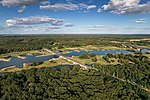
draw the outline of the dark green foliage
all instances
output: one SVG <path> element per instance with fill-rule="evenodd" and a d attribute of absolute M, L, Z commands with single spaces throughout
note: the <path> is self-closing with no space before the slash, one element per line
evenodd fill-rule
<path fill-rule="evenodd" d="M 6 53 L 15 52 L 24 51 L 35 50 L 39 50 L 43 48 L 44 47 L 51 48 L 54 43 L 54 42 L 53 38 L 50 37 L 48 38 L 44 36 L 43 37 L 37 36 L 0 36 L 0 53 Z"/>
<path fill-rule="evenodd" d="M 149 100 L 150 98 L 148 92 L 138 87 L 142 86 L 146 88 L 150 88 L 150 60 L 140 52 L 134 55 L 130 54 L 126 55 L 122 54 L 118 54 L 114 55 L 112 54 L 108 54 L 102 58 L 109 62 L 113 61 L 109 59 L 114 58 L 118 59 L 121 64 L 115 65 L 103 65 L 96 63 L 92 65 L 99 70 L 98 71 L 94 70 L 89 70 L 85 71 L 81 70 L 79 66 L 75 66 L 72 70 L 67 68 L 62 69 L 60 70 L 56 70 L 51 68 L 37 69 L 32 69 L 15 73 L 10 73 L 0 74 L 0 100 Z M 64 36 L 50 35 L 40 36 L 0 36 L 0 54 L 5 53 L 22 51 L 35 50 L 39 50 L 42 48 L 56 48 L 61 49 L 65 47 L 74 47 L 91 45 L 106 46 L 111 46 L 122 47 L 122 44 L 116 43 L 110 43 L 113 41 L 123 42 L 133 38 L 132 36 L 126 36 L 122 37 L 118 36 L 81 35 L 74 35 L 76 36 L 70 35 Z M 97 62 L 96 54 L 86 54 L 81 56 L 81 59 L 90 59 L 95 62 Z M 141 41 L 133 43 L 127 43 L 136 45 L 134 44 L 145 46 L 149 46 L 149 42 L 145 41 Z M 112 76 L 114 76 L 126 80 L 127 82 L 120 81 Z M 130 85 L 129 82 L 138 84 L 139 86 Z M 39 65 L 39 62 L 34 62 L 33 65 Z M 136 36 L 136 39 L 141 37 Z M 25 56 L 24 54 L 19 56 Z M 5 57 L 9 59 L 9 56 Z M 51 63 L 55 63 L 53 60 Z"/>
<path fill-rule="evenodd" d="M 56 63 L 56 61 L 54 60 L 50 60 L 51 63 Z"/>
<path fill-rule="evenodd" d="M 31 63 L 30 66 L 37 66 L 43 64 L 43 62 L 35 61 Z"/>
<path fill-rule="evenodd" d="M 103 56 L 102 58 L 109 63 L 110 63 L 109 57 L 107 56 Z"/>
<path fill-rule="evenodd" d="M 93 58 L 92 59 L 93 62 L 97 62 L 97 58 L 95 57 Z"/>
<path fill-rule="evenodd" d="M 92 53 L 88 54 L 90 56 L 88 57 L 94 58 L 92 57 L 96 57 L 96 54 Z"/>
<path fill-rule="evenodd" d="M 150 69 L 147 65 L 149 64 L 149 62 L 142 65 L 143 66 L 137 64 L 129 65 L 130 64 L 122 65 L 113 65 L 103 66 L 95 63 L 95 67 L 100 70 L 96 71 L 97 70 L 89 70 L 85 71 L 81 70 L 79 66 L 74 66 L 73 70 L 66 68 L 64 68 L 60 70 L 56 70 L 51 68 L 37 69 L 31 69 L 27 71 L 24 71 L 16 73 L 4 73 L 6 74 L 0 76 L 0 99 L 3 100 L 27 100 L 25 99 L 32 100 L 49 100 L 53 99 L 60 100 L 58 99 L 71 100 L 118 100 L 122 99 L 127 100 L 146 100 L 150 99 L 147 92 L 143 90 L 138 87 L 116 79 L 110 75 L 118 76 L 118 77 L 123 79 L 127 79 L 133 82 L 135 82 L 144 86 L 150 87 L 149 77 L 149 73 Z"/>
<path fill-rule="evenodd" d="M 89 59 L 88 54 L 83 54 L 78 57 L 81 59 Z"/>
<path fill-rule="evenodd" d="M 97 62 L 97 59 L 96 54 L 91 53 L 87 54 L 89 53 L 85 54 L 83 54 L 78 57 L 81 59 L 90 59 L 94 62 Z"/>
<path fill-rule="evenodd" d="M 77 47 L 90 45 L 97 46 L 108 46 L 123 47 L 123 44 L 125 43 L 121 43 L 127 41 L 131 39 L 137 39 L 148 38 L 144 36 L 136 36 L 132 35 L 126 36 L 113 35 L 106 36 L 108 35 L 24 35 L 26 36 L 20 35 L 22 36 L 0 36 L 0 54 L 14 52 L 24 51 L 35 50 L 39 50 L 43 48 L 51 48 L 52 50 L 53 46 L 55 48 L 61 49 L 67 47 Z M 128 42 L 124 45 L 134 45 L 145 46 L 149 46 L 149 41 L 140 41 L 138 42 Z M 114 43 L 111 41 L 115 41 L 120 42 L 120 43 Z"/>
<path fill-rule="evenodd" d="M 139 54 L 132 55 L 128 54 L 124 55 L 126 54 L 117 54 L 110 57 L 114 58 L 118 58 L 120 63 L 122 63 L 122 65 L 110 65 L 104 68 L 103 66 L 103 73 L 111 73 L 109 74 L 114 75 L 118 77 L 126 80 L 131 80 L 129 81 L 134 82 L 140 85 L 141 86 L 145 87 L 146 86 L 147 88 L 150 87 L 150 80 L 149 82 L 150 74 L 150 62 L 149 58 L 145 56 L 142 54 L 139 55 Z M 100 71 L 102 69 L 99 64 L 95 64 L 95 67 L 99 69 L 100 67 Z M 109 60 L 109 57 L 108 56 L 104 56 L 104 58 L 108 58 Z M 129 63 L 130 62 L 132 63 Z"/>
<path fill-rule="evenodd" d="M 20 54 L 22 55 L 18 55 L 24 57 L 28 55 L 26 54 Z"/>

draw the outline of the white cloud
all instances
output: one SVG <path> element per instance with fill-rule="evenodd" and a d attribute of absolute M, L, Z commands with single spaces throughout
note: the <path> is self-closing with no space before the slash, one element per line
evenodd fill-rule
<path fill-rule="evenodd" d="M 9 7 L 23 5 L 28 6 L 33 4 L 40 3 L 48 1 L 49 0 L 2 0 L 1 2 L 3 6 L 5 6 Z"/>
<path fill-rule="evenodd" d="M 73 27 L 75 25 L 68 23 L 64 26 L 67 27 Z"/>
<path fill-rule="evenodd" d="M 144 4 L 139 4 L 141 0 L 110 0 L 110 1 L 107 5 L 103 5 L 102 7 L 104 10 L 105 11 L 111 11 L 112 13 L 121 14 L 127 15 L 132 14 L 143 14 L 150 13 L 150 1 Z"/>
<path fill-rule="evenodd" d="M 97 7 L 94 5 L 89 5 L 89 6 L 83 3 L 76 4 L 70 3 L 65 4 L 59 3 L 56 4 L 52 5 L 50 4 L 46 5 L 42 5 L 41 4 L 40 9 L 51 10 L 59 11 L 60 10 L 76 10 L 89 9 L 93 9 Z"/>
<path fill-rule="evenodd" d="M 78 9 L 78 5 L 74 4 L 57 4 L 53 5 L 49 4 L 50 5 L 46 5 L 40 6 L 40 9 L 53 10 L 77 10 Z"/>
<path fill-rule="evenodd" d="M 55 29 L 61 29 L 61 27 L 59 26 L 51 26 L 47 28 L 50 30 Z"/>
<path fill-rule="evenodd" d="M 83 3 L 79 3 L 81 4 L 78 4 L 79 9 L 87 9 L 88 5 Z"/>
<path fill-rule="evenodd" d="M 127 27 L 123 29 L 130 30 L 150 30 L 150 27 L 142 27 L 130 26 L 132 27 Z"/>
<path fill-rule="evenodd" d="M 18 11 L 19 13 L 23 13 L 26 8 L 26 6 L 21 7 Z"/>
<path fill-rule="evenodd" d="M 100 34 L 149 34 L 150 30 L 150 27 L 146 27 L 142 26 L 144 27 L 130 26 L 126 27 L 122 26 L 115 26 L 101 25 L 92 25 L 94 26 L 87 27 L 87 32 L 93 34 L 91 33 Z"/>
<path fill-rule="evenodd" d="M 45 16 L 38 16 L 40 17 L 34 16 L 30 16 L 32 17 L 26 17 L 18 18 L 10 19 L 6 20 L 6 25 L 9 26 L 25 25 L 29 25 L 42 24 L 49 24 L 57 26 L 63 25 L 64 23 L 63 19 L 58 19 L 52 18 Z"/>
<path fill-rule="evenodd" d="M 10 7 L 17 6 L 21 6 L 23 7 L 19 9 L 18 12 L 23 13 L 23 12 L 27 6 L 33 5 L 36 4 L 45 4 L 49 3 L 48 0 L 3 0 L 0 2 L 2 5 L 3 6 Z"/>
<path fill-rule="evenodd" d="M 50 2 L 46 0 L 44 0 L 39 3 L 41 4 L 49 4 Z"/>
<path fill-rule="evenodd" d="M 95 9 L 96 7 L 96 5 L 90 5 L 86 8 L 89 9 Z"/>
<path fill-rule="evenodd" d="M 133 20 L 133 22 L 138 23 L 144 23 L 146 19 L 147 18 L 138 18 L 140 19 Z"/>
<path fill-rule="evenodd" d="M 106 29 L 110 29 L 114 27 L 112 26 L 100 25 L 96 25 L 88 27 L 88 29 L 93 30 Z"/>

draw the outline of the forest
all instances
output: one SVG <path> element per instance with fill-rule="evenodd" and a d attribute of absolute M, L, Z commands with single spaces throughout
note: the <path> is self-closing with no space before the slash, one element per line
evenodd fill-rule
<path fill-rule="evenodd" d="M 132 35 L 95 35 L 27 35 L 3 36 L 4 35 L 0 36 L 0 54 L 6 53 L 17 52 L 35 50 L 40 50 L 43 48 L 47 48 L 51 49 L 52 48 L 56 48 L 60 49 L 70 47 L 77 47 L 91 45 L 105 46 L 109 46 L 122 47 L 123 44 L 145 46 L 149 46 L 149 42 L 147 41 L 141 41 L 133 42 L 129 42 L 130 39 L 141 39 L 149 37 L 150 36 Z M 117 41 L 117 43 L 113 43 L 112 41 Z"/>
<path fill-rule="evenodd" d="M 89 59 L 93 62 L 92 67 L 96 69 L 81 70 L 80 66 L 76 65 L 72 68 L 65 67 L 61 69 L 54 69 L 53 67 L 39 68 L 32 68 L 28 70 L 24 70 L 17 72 L 0 72 L 0 100 L 150 100 L 150 58 L 148 53 L 136 52 L 132 52 L 134 53 L 126 54 L 121 53 L 113 54 L 109 53 L 101 58 L 109 64 L 105 65 L 98 63 L 97 55 L 92 53 L 88 54 L 83 54 L 79 56 L 79 59 L 84 60 Z M 35 50 L 40 50 L 43 48 L 47 48 L 52 49 L 57 47 L 59 49 L 84 46 L 90 45 L 107 46 L 123 47 L 122 43 L 123 44 L 143 46 L 149 46 L 148 40 L 137 41 L 129 42 L 130 40 L 148 38 L 145 36 L 124 36 L 114 35 L 110 36 L 102 35 L 42 35 L 44 36 L 36 35 L 31 36 L 27 35 L 25 36 L 0 36 L 0 53 L 2 54 L 16 52 Z M 33 62 L 30 66 L 34 66 L 42 64 L 44 62 Z M 118 62 L 117 64 L 113 64 L 115 58 Z"/>
<path fill-rule="evenodd" d="M 129 55 L 121 54 L 112 55 L 114 54 L 107 54 L 108 60 L 113 57 L 118 58 L 118 60 L 121 60 L 126 59 L 126 62 L 121 62 L 121 64 L 115 65 L 108 65 L 94 64 L 94 67 L 98 69 L 99 70 L 88 69 L 90 70 L 82 70 L 81 71 L 80 66 L 74 66 L 73 69 L 65 68 L 58 70 L 49 67 L 47 68 L 35 69 L 35 68 L 25 71 L 18 72 L 14 73 L 1 73 L 0 78 L 0 98 L 3 100 L 27 100 L 25 99 L 34 100 L 89 100 L 125 100 L 146 100 L 150 99 L 150 69 L 149 64 L 150 66 L 150 61 L 147 57 L 142 54 Z M 83 58 L 81 59 L 85 59 L 87 58 Z M 128 62 L 130 63 L 125 63 Z"/>

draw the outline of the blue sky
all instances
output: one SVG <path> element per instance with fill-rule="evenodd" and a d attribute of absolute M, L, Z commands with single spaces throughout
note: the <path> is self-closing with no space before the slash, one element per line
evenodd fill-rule
<path fill-rule="evenodd" d="M 0 3 L 0 34 L 150 34 L 150 1 L 148 0 L 1 0 Z"/>

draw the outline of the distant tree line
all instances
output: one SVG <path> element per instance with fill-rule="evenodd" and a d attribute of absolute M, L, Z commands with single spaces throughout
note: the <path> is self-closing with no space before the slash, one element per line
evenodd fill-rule
<path fill-rule="evenodd" d="M 67 47 L 77 47 L 90 45 L 107 46 L 111 46 L 122 47 L 122 44 L 120 43 L 112 43 L 111 41 L 123 42 L 133 38 L 145 38 L 143 37 L 129 36 L 125 36 L 123 37 L 118 35 L 114 36 L 98 35 L 28 35 L 22 36 L 24 35 L 19 36 L 20 35 L 16 36 L 0 36 L 0 54 L 4 53 L 17 52 L 24 51 L 35 50 L 39 50 L 45 47 L 46 48 L 54 48 L 61 49 Z M 145 41 L 147 42 L 136 42 L 132 43 L 128 42 L 129 45 L 143 45 L 148 46 L 149 44 L 149 42 Z"/>

